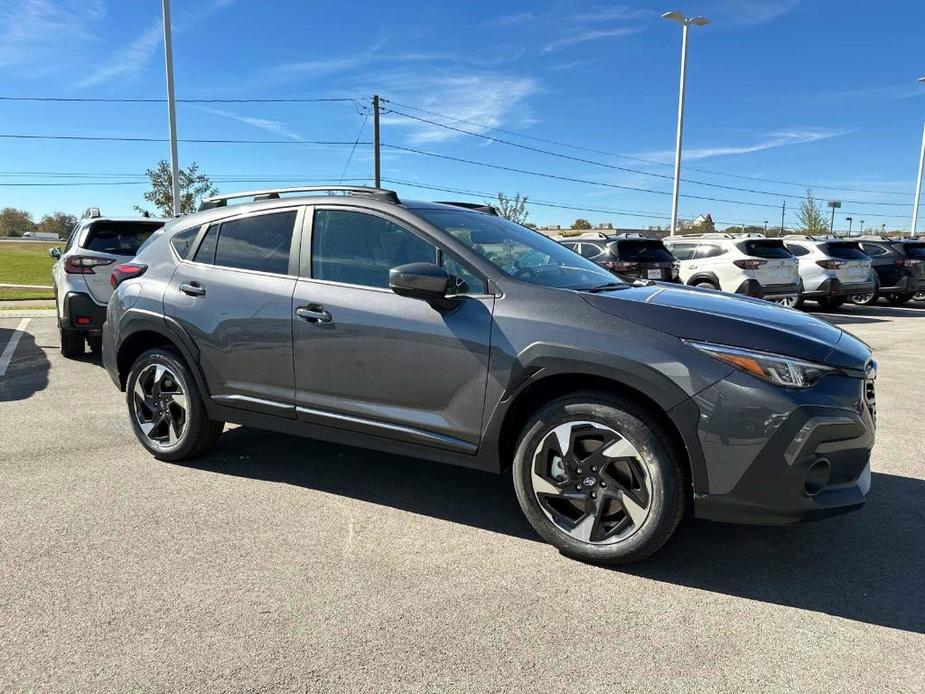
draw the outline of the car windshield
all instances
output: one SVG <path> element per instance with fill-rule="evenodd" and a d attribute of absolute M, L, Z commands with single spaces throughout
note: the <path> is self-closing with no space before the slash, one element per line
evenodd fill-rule
<path fill-rule="evenodd" d="M 126 221 L 122 222 L 110 221 L 95 222 L 91 227 L 83 247 L 88 250 L 128 256 L 135 256 L 142 245 L 152 234 L 163 226 L 164 222 L 160 221 L 142 222 Z"/>
<path fill-rule="evenodd" d="M 655 240 L 637 240 L 632 241 L 626 241 L 614 242 L 609 245 L 618 255 L 622 259 L 630 261 L 651 262 L 672 262 L 674 258 L 661 241 Z"/>
<path fill-rule="evenodd" d="M 739 247 L 745 254 L 752 257 L 765 258 L 790 258 L 794 256 L 785 248 L 782 241 L 769 239 L 762 239 L 760 240 L 750 240 L 742 242 Z"/>
<path fill-rule="evenodd" d="M 508 275 L 529 283 L 558 288 L 589 289 L 609 284 L 623 284 L 617 277 L 568 248 L 541 234 L 502 218 L 482 213 L 459 210 L 435 209 L 414 210 L 422 218 L 453 236 Z"/>

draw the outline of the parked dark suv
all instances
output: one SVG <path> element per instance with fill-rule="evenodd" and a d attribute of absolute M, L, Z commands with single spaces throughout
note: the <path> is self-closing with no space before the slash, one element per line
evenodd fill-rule
<path fill-rule="evenodd" d="M 668 540 L 688 507 L 700 518 L 758 523 L 793 523 L 861 508 L 870 484 L 869 454 L 874 441 L 874 365 L 869 348 L 846 332 L 807 315 L 741 296 L 663 283 L 627 283 L 547 237 L 491 214 L 449 204 L 403 201 L 392 191 L 337 186 L 241 194 L 208 199 L 200 212 L 172 221 L 148 240 L 132 261 L 115 266 L 102 355 L 114 383 L 126 393 L 129 420 L 139 441 L 157 458 L 173 462 L 202 454 L 220 435 L 225 421 L 499 472 L 512 470 L 518 501 L 537 533 L 564 552 L 587 561 L 628 562 L 646 556 Z M 229 207 L 229 199 L 252 201 Z"/>
<path fill-rule="evenodd" d="M 877 236 L 861 236 L 858 240 L 864 253 L 871 257 L 876 277 L 875 289 L 870 293 L 859 294 L 852 297 L 854 303 L 862 305 L 871 305 L 876 303 L 879 297 L 883 297 L 891 304 L 900 305 L 910 301 L 915 295 L 925 291 L 925 241 L 910 239 L 900 239 Z"/>
<path fill-rule="evenodd" d="M 632 278 L 648 279 L 679 283 L 678 264 L 675 258 L 660 240 L 647 238 L 637 235 L 621 234 L 608 236 L 600 232 L 590 232 L 577 236 L 555 238 L 562 244 L 616 274 Z"/>

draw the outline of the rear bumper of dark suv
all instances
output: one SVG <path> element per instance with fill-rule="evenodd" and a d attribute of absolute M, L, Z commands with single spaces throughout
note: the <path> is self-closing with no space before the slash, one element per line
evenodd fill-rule
<path fill-rule="evenodd" d="M 695 514 L 716 521 L 761 524 L 788 524 L 820 519 L 856 510 L 864 505 L 871 479 L 869 460 L 875 437 L 875 404 L 872 381 L 837 375 L 829 376 L 807 391 L 787 390 L 764 384 L 738 373 L 696 396 L 702 414 L 700 436 L 708 466 L 710 493 L 695 496 Z M 775 407 L 755 407 L 755 389 L 778 390 L 766 401 Z"/>

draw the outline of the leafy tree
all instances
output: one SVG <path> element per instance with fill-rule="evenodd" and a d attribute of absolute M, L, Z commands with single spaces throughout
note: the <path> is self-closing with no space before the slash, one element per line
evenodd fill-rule
<path fill-rule="evenodd" d="M 579 218 L 574 221 L 572 225 L 572 229 L 584 230 L 588 230 L 592 229 L 591 223 L 587 220 L 583 218 Z"/>
<path fill-rule="evenodd" d="M 801 203 L 798 213 L 798 217 L 801 233 L 809 235 L 823 235 L 829 233 L 829 222 L 824 212 L 818 205 L 813 196 L 811 189 L 807 189 L 807 193 L 805 198 Z"/>
<path fill-rule="evenodd" d="M 180 209 L 180 214 L 188 214 L 196 211 L 202 199 L 218 193 L 218 189 L 214 187 L 209 177 L 199 171 L 198 163 L 193 162 L 185 169 L 179 169 Z M 154 205 L 159 215 L 163 217 L 173 217 L 172 175 L 169 163 L 165 160 L 161 160 L 154 169 L 149 169 L 145 172 L 151 183 L 151 190 L 144 193 L 145 200 Z M 134 209 L 143 214 L 147 212 L 143 207 L 135 205 Z"/>
<path fill-rule="evenodd" d="M 517 193 L 513 198 L 506 196 L 503 192 L 498 192 L 496 208 L 500 216 L 518 224 L 524 224 L 529 214 L 526 208 L 528 197 Z"/>
<path fill-rule="evenodd" d="M 37 231 L 55 233 L 61 238 L 66 238 L 70 231 L 77 221 L 75 216 L 60 211 L 56 211 L 50 215 L 44 215 L 37 226 Z"/>
<path fill-rule="evenodd" d="M 11 207 L 7 207 L 0 210 L 0 237 L 21 237 L 24 232 L 35 230 L 35 224 L 30 213 L 24 210 L 16 209 Z"/>

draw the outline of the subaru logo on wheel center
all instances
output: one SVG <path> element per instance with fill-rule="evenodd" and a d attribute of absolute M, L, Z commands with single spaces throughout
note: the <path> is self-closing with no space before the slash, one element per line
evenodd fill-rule
<path fill-rule="evenodd" d="M 588 476 L 590 477 L 585 477 L 582 482 L 582 484 L 586 487 L 593 487 L 596 483 L 596 478 L 592 477 Z"/>

